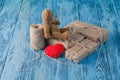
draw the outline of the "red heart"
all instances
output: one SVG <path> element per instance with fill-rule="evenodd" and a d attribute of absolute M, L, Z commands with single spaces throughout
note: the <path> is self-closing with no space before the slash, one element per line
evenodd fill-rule
<path fill-rule="evenodd" d="M 47 46 L 45 50 L 46 55 L 50 57 L 55 58 L 59 57 L 63 52 L 64 50 L 64 46 L 61 44 L 56 44 L 52 46 Z"/>

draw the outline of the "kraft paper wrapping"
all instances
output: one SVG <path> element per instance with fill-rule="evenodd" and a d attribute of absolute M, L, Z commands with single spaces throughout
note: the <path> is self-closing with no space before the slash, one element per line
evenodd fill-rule
<path fill-rule="evenodd" d="M 45 44 L 44 38 L 42 25 L 38 24 L 33 24 L 32 26 L 31 24 L 30 31 L 30 44 L 31 48 L 35 50 L 39 50 L 43 48 L 44 48 Z"/>
<path fill-rule="evenodd" d="M 80 62 L 82 60 L 91 54 L 96 50 L 97 50 L 98 44 L 99 43 L 96 43 L 88 39 L 86 39 L 82 41 L 81 42 L 76 44 L 76 45 L 71 48 L 66 50 L 65 53 L 65 57 L 70 60 L 71 60 L 76 63 Z"/>
<path fill-rule="evenodd" d="M 100 27 L 88 24 L 78 21 L 75 21 L 71 23 L 64 27 L 71 27 L 72 32 L 76 32 L 79 33 L 84 36 L 93 41 L 97 42 L 98 43 L 102 43 L 107 40 L 108 36 L 108 30 L 101 28 Z"/>
<path fill-rule="evenodd" d="M 97 26 L 92 25 L 84 23 L 85 22 L 75 21 L 65 26 L 66 27 L 70 27 L 70 29 L 71 33 L 75 33 L 76 34 L 72 37 L 78 37 L 76 38 L 72 38 L 72 40 L 75 44 L 75 45 L 65 51 L 65 57 L 70 60 L 71 60 L 76 63 L 80 62 L 82 60 L 94 52 L 100 44 L 107 40 L 108 36 L 108 31 L 105 29 L 101 28 Z M 80 35 L 84 36 L 84 40 L 79 41 L 79 37 L 76 36 Z"/>
<path fill-rule="evenodd" d="M 70 60 L 72 60 L 72 56 L 78 51 L 80 46 L 76 45 L 70 48 L 65 51 L 65 57 Z"/>

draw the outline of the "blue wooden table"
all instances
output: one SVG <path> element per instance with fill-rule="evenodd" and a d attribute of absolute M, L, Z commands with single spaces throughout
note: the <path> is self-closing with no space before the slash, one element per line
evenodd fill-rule
<path fill-rule="evenodd" d="M 0 80 L 120 80 L 120 0 L 0 0 Z M 50 8 L 57 16 L 61 23 L 59 27 L 63 27 L 67 24 L 75 20 L 79 20 L 87 23 L 103 27 L 107 29 L 108 29 L 109 33 L 108 39 L 106 43 L 105 43 L 93 54 L 78 64 L 74 64 L 74 63 L 68 60 L 67 60 L 63 57 L 61 57 L 57 59 L 53 59 L 46 57 L 43 50 L 35 52 L 29 47 L 29 33 L 30 26 L 31 24 L 42 23 L 41 16 L 41 12 L 46 8 Z M 38 55 L 39 53 L 40 57 Z"/>

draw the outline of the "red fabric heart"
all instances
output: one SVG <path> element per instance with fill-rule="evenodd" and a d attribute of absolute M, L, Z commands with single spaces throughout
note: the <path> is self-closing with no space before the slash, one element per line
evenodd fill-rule
<path fill-rule="evenodd" d="M 64 50 L 64 46 L 61 44 L 56 44 L 52 46 L 47 46 L 45 50 L 46 55 L 50 57 L 55 58 L 59 57 L 63 52 Z"/>

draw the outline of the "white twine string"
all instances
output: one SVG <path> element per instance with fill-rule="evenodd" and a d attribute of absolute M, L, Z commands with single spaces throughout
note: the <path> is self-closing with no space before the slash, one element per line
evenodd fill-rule
<path fill-rule="evenodd" d="M 33 24 L 32 26 L 31 24 L 30 31 L 30 44 L 31 48 L 35 50 L 39 50 L 43 48 L 44 48 L 45 44 L 43 33 L 43 32 L 42 28 L 43 29 L 42 25 L 38 24 Z"/>
<path fill-rule="evenodd" d="M 102 47 L 102 43 L 100 46 L 100 48 L 98 52 L 97 60 L 98 60 L 101 52 Z M 100 30 L 100 37 L 102 37 L 101 43 L 102 41 L 103 43 L 103 39 L 101 29 Z"/>
<path fill-rule="evenodd" d="M 36 52 L 32 49 L 31 49 L 30 45 L 26 43 L 26 44 L 32 51 L 32 53 L 36 55 L 36 57 L 29 61 L 23 61 L 19 64 L 16 64 L 16 70 L 21 72 L 25 72 L 29 71 L 33 69 L 37 66 L 39 62 L 38 63 L 38 59 L 40 59 L 40 58 L 42 54 L 43 53 Z M 75 67 L 75 65 L 71 66 L 73 65 L 69 65 L 64 62 L 58 60 L 50 57 L 48 55 L 47 57 L 59 64 L 67 66 Z M 19 67 L 20 65 L 24 66 L 26 64 L 30 64 L 35 61 L 36 62 L 34 66 L 33 64 L 30 68 L 20 69 Z M 43 61 L 44 60 L 40 61 L 43 62 Z"/>
<path fill-rule="evenodd" d="M 38 59 L 40 58 L 41 54 L 37 52 L 36 52 L 32 49 L 31 48 L 29 45 L 29 44 L 26 43 L 26 45 L 33 51 L 31 52 L 37 56 L 33 59 L 29 61 L 23 61 L 19 64 L 16 65 L 16 70 L 19 71 L 24 72 L 29 71 L 35 67 L 38 63 Z M 24 65 L 23 66 L 27 63 L 31 64 L 33 61 L 36 61 L 36 64 L 29 68 L 23 69 L 19 69 L 20 64 Z"/>

